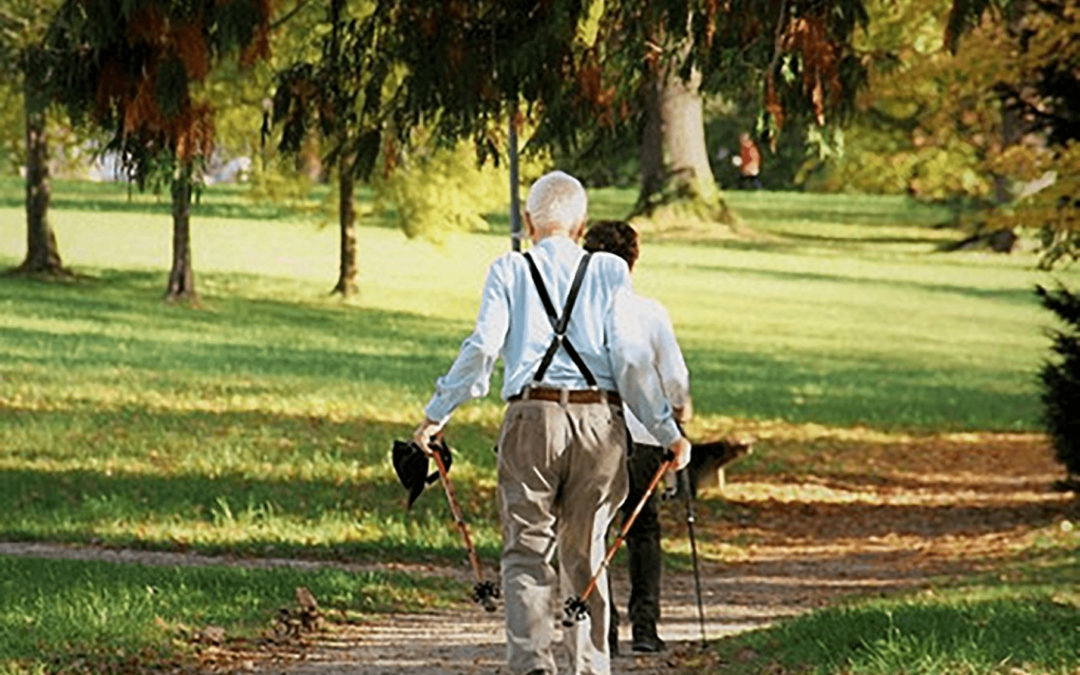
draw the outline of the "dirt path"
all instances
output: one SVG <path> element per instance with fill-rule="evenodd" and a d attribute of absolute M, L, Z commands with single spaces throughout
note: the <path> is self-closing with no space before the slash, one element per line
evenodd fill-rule
<path fill-rule="evenodd" d="M 501 610 L 489 614 L 476 606 L 439 613 L 391 615 L 355 626 L 330 622 L 320 631 L 280 645 L 234 643 L 227 648 L 207 650 L 207 670 L 221 672 L 232 671 L 298 675 L 463 675 L 482 673 L 507 675 Z M 844 594 L 894 591 L 926 584 L 929 576 L 914 570 L 899 571 L 905 556 L 882 550 L 840 562 L 823 558 L 748 561 L 735 564 L 704 560 L 701 565 L 706 637 L 710 640 L 766 625 L 780 617 L 795 615 Z M 356 571 L 391 569 L 450 576 L 470 583 L 469 570 L 413 565 L 346 565 L 284 559 L 250 559 L 31 543 L 0 543 L 0 555 L 101 560 L 117 564 L 182 565 L 196 566 L 224 564 L 253 567 L 291 567 L 310 570 L 327 564 Z M 614 661 L 614 673 L 672 673 L 672 667 L 700 648 L 701 628 L 692 573 L 671 571 L 665 573 L 661 633 L 672 649 L 661 655 L 631 654 L 629 647 L 629 627 L 624 624 L 621 633 L 623 655 Z M 624 604 L 629 592 L 625 569 L 615 569 L 615 592 Z M 560 653 L 560 663 L 565 669 L 566 653 Z"/>
<path fill-rule="evenodd" d="M 439 675 L 507 674 L 501 610 L 490 614 L 476 608 L 439 614 L 392 616 L 360 626 L 338 627 L 309 639 L 306 650 L 281 652 L 276 663 L 261 663 L 258 672 L 297 675 Z M 706 564 L 702 569 L 707 638 L 711 640 L 765 625 L 781 617 L 797 614 L 841 594 L 890 591 L 922 585 L 928 578 L 918 574 L 890 574 L 896 567 L 885 556 L 868 555 L 861 564 L 843 571 L 815 560 L 744 563 L 736 565 Z M 662 655 L 633 655 L 629 649 L 629 627 L 622 626 L 621 656 L 613 662 L 613 673 L 670 673 L 700 648 L 701 630 L 691 573 L 670 573 L 665 576 L 661 633 L 672 649 Z M 625 599 L 629 593 L 624 572 L 616 575 L 616 594 Z M 560 672 L 567 672 L 566 654 L 559 650 Z"/>
<path fill-rule="evenodd" d="M 1054 491 L 1052 485 L 1061 474 L 1042 436 L 971 434 L 920 439 L 796 439 L 783 455 L 793 468 L 810 460 L 822 468 L 811 476 L 779 470 L 741 472 L 722 493 L 705 493 L 698 528 L 707 637 L 712 640 L 826 605 L 850 594 L 876 594 L 923 587 L 952 576 L 992 570 L 1030 550 L 1035 539 L 1052 536 L 1077 537 L 1080 504 L 1069 494 Z M 322 630 L 284 644 L 230 645 L 226 650 L 208 650 L 208 669 L 292 675 L 507 675 L 501 611 L 490 613 L 472 607 L 439 613 L 386 616 L 357 625 L 328 622 Z M 629 627 L 623 626 L 622 656 L 613 661 L 613 673 L 676 673 L 700 649 L 701 633 L 691 572 L 665 570 L 661 634 L 672 648 L 662 655 L 629 655 Z M 223 564 L 307 567 L 327 564 L 292 560 L 215 558 L 188 554 L 119 551 L 40 544 L 0 544 L 0 555 L 94 558 L 111 561 L 171 565 Z M 685 512 L 665 508 L 665 545 L 686 554 Z M 452 576 L 471 583 L 468 568 L 390 565 L 381 568 Z M 615 589 L 624 606 L 628 592 L 625 569 L 615 569 Z M 382 566 L 356 565 L 357 570 Z"/>

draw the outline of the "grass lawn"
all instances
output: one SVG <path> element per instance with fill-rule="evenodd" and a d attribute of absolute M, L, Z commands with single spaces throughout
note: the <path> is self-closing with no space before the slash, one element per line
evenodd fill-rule
<path fill-rule="evenodd" d="M 460 585 L 442 579 L 381 572 L 352 573 L 334 569 L 302 570 L 287 568 L 257 569 L 238 567 L 160 567 L 66 560 L 42 560 L 0 557 L 0 673 L 31 671 L 55 659 L 49 666 L 71 666 L 70 673 L 139 672 L 138 668 L 172 661 L 185 651 L 188 641 L 207 626 L 228 627 L 231 636 L 251 634 L 268 627 L 268 621 L 281 607 L 296 607 L 291 599 L 297 586 L 308 588 L 326 608 L 342 608 L 334 620 L 359 621 L 368 615 L 390 611 L 426 611 L 450 605 L 460 597 Z"/>
<path fill-rule="evenodd" d="M 974 584 L 958 589 L 937 590 L 899 598 L 863 600 L 822 610 L 722 643 L 717 656 L 723 672 L 733 675 L 768 672 L 819 673 L 902 673 L 919 674 L 946 673 L 1075 673 L 1080 663 L 1077 653 L 1080 642 L 1076 628 L 1080 609 L 1075 568 L 1063 567 L 1056 578 L 1024 585 Z M 1065 576 L 1072 578 L 1071 588 L 1060 584 Z"/>
<path fill-rule="evenodd" d="M 509 247 L 503 234 L 456 234 L 443 247 L 412 240 L 374 221 L 360 227 L 361 297 L 345 304 L 327 294 L 336 280 L 337 234 L 270 207 L 250 205 L 236 189 L 206 193 L 193 221 L 194 272 L 204 306 L 194 310 L 162 303 L 171 243 L 167 206 L 142 195 L 128 201 L 122 187 L 57 183 L 52 220 L 64 261 L 80 278 L 59 284 L 0 277 L 0 527 L 0 539 L 53 541 L 162 549 L 361 560 L 458 560 L 461 544 L 440 494 L 427 495 L 409 512 L 388 460 L 391 441 L 411 434 L 438 375 L 446 371 L 471 327 L 487 264 Z M 933 227 L 948 215 L 904 200 L 733 192 L 729 201 L 762 236 L 751 240 L 699 232 L 648 232 L 635 282 L 640 292 L 661 300 L 671 312 L 691 370 L 698 438 L 737 429 L 826 427 L 909 434 L 976 431 L 1039 431 L 1037 371 L 1047 352 L 1050 315 L 1040 308 L 1031 289 L 1059 278 L 1076 287 L 1080 274 L 1067 270 L 1052 276 L 1033 270 L 1033 258 L 935 252 L 947 233 Z M 21 627 L 47 620 L 87 627 L 67 640 L 74 645 L 153 644 L 145 618 L 163 615 L 167 624 L 197 620 L 169 609 L 170 588 L 222 583 L 232 570 L 132 579 L 101 566 L 33 568 L 0 558 L 23 592 L 8 583 L 0 601 L 0 634 L 14 635 L 19 658 L 36 644 Z M 489 397 L 458 410 L 447 434 L 457 453 L 453 477 L 482 557 L 494 562 L 500 545 L 494 499 L 494 442 L 501 414 L 497 380 Z M 24 217 L 11 181 L 0 184 L 0 267 L 15 266 L 24 254 Z M 248 602 L 211 595 L 192 612 L 243 605 L 256 609 L 220 619 L 251 624 L 295 578 L 268 573 L 251 582 L 260 598 Z M 120 637 L 97 633 L 68 606 L 93 609 L 96 601 L 138 609 Z M 605 189 L 591 196 L 597 217 L 621 215 L 634 195 Z M 441 596 L 441 589 L 422 590 L 370 611 L 406 608 Z M 67 577 L 90 579 L 63 592 L 53 585 Z M 766 438 L 755 461 L 769 462 Z M 167 589 L 145 598 L 144 588 Z"/>

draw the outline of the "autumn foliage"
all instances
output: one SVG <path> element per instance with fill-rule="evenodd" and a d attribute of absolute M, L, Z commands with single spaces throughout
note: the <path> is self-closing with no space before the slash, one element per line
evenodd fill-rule
<path fill-rule="evenodd" d="M 271 9 L 269 0 L 144 0 L 135 3 L 116 0 L 67 0 L 49 34 L 49 46 L 57 57 L 58 95 L 76 115 L 87 114 L 92 122 L 113 132 L 115 147 L 131 150 L 135 147 L 153 154 L 167 150 L 183 161 L 207 156 L 214 146 L 214 107 L 193 97 L 192 86 L 205 81 L 214 59 L 227 50 L 238 50 L 242 62 L 250 63 L 269 54 L 268 32 Z"/>

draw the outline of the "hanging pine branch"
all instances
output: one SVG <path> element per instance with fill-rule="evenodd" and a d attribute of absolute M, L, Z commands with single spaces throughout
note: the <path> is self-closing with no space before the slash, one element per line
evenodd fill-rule
<path fill-rule="evenodd" d="M 242 62 L 249 63 L 269 55 L 270 0 L 66 0 L 50 27 L 45 44 L 56 77 L 50 83 L 50 93 L 64 106 L 73 120 L 102 128 L 112 136 L 106 149 L 117 153 L 130 178 L 144 189 L 149 180 L 168 187 L 173 197 L 174 247 L 167 296 L 172 299 L 196 299 L 190 249 L 190 204 L 197 168 L 213 151 L 215 132 L 213 106 L 192 96 L 193 87 L 204 81 L 216 61 L 228 52 L 238 52 Z"/>
<path fill-rule="evenodd" d="M 1069 477 L 1062 483 L 1070 489 L 1080 492 L 1080 298 L 1063 287 L 1053 292 L 1038 285 L 1036 291 L 1044 307 L 1053 312 L 1065 326 L 1065 330 L 1054 330 L 1050 332 L 1053 343 L 1052 348 L 1055 358 L 1045 363 L 1040 371 L 1040 378 L 1042 385 L 1043 418 L 1052 440 L 1057 458 L 1067 470 Z"/>

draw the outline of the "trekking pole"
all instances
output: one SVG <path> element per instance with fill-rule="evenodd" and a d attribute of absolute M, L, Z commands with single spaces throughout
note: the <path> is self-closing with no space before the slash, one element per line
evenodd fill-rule
<path fill-rule="evenodd" d="M 472 542 L 467 525 L 464 520 L 461 508 L 448 477 L 448 473 L 441 456 L 439 452 L 435 452 L 430 455 L 435 461 L 453 516 L 461 534 L 477 579 L 471 598 L 483 606 L 485 610 L 490 612 L 496 610 L 495 599 L 499 597 L 499 588 L 491 581 L 484 581 L 482 567 L 476 550 Z"/>
<path fill-rule="evenodd" d="M 701 630 L 702 644 L 702 649 L 707 648 L 707 639 L 699 567 L 694 529 L 695 516 L 689 475 L 689 471 L 685 469 L 679 472 L 679 477 L 686 502 L 687 510 L 687 521 L 695 583 L 696 597 Z"/>
<path fill-rule="evenodd" d="M 564 627 L 572 627 L 576 621 L 583 620 L 589 613 L 589 608 L 585 603 L 595 589 L 600 573 L 608 567 L 611 560 L 638 516 L 662 479 L 675 465 L 675 456 L 669 449 L 664 456 L 663 461 L 637 505 L 623 525 L 615 541 L 608 550 L 599 568 L 593 575 L 583 594 L 576 597 L 568 598 L 565 603 L 565 610 L 566 616 L 562 622 Z"/>

